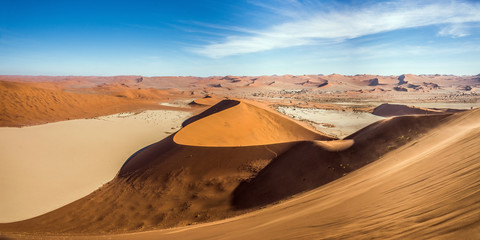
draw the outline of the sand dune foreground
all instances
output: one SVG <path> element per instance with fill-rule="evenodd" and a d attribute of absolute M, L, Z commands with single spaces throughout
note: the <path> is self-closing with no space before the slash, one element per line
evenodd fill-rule
<path fill-rule="evenodd" d="M 238 100 L 224 100 L 191 120 L 187 120 L 183 129 L 167 138 L 140 151 L 131 157 L 113 180 L 89 195 L 54 211 L 26 221 L 0 225 L 1 232 L 30 232 L 34 235 L 11 235 L 22 238 L 33 238 L 54 233 L 67 234 L 74 239 L 76 234 L 89 234 L 80 238 L 92 238 L 92 234 L 117 233 L 187 225 L 227 218 L 247 212 L 308 190 L 312 190 L 276 205 L 247 214 L 221 221 L 174 229 L 104 236 L 107 238 L 169 239 L 274 238 L 350 238 L 355 237 L 404 238 L 456 237 L 478 235 L 480 220 L 478 171 L 480 167 L 478 148 L 480 129 L 480 110 L 476 110 L 460 113 L 395 117 L 377 122 L 342 140 L 336 140 L 317 134 L 285 118 L 286 124 L 268 126 L 265 135 L 255 137 L 255 144 L 244 147 L 244 139 L 233 133 L 236 129 L 243 131 L 243 124 L 252 124 L 248 121 L 242 121 L 229 117 L 217 118 L 232 111 L 239 111 L 245 119 L 262 117 L 266 125 L 271 119 L 284 117 Z M 185 132 L 192 135 L 192 139 L 205 137 L 208 141 L 216 141 L 211 132 L 224 137 L 229 146 L 210 147 L 180 144 L 175 137 Z M 293 139 L 285 138 L 293 128 L 299 134 Z M 195 128 L 209 127 L 207 135 Z M 272 133 L 280 134 L 277 142 L 272 141 Z M 229 128 L 230 124 L 237 124 L 236 128 Z M 366 168 L 358 169 L 371 162 Z"/>
<path fill-rule="evenodd" d="M 480 110 L 473 111 L 451 116 L 438 127 L 419 138 L 385 155 L 379 160 L 336 181 L 300 195 L 274 206 L 255 212 L 230 219 L 191 227 L 109 236 L 110 239 L 275 239 L 373 239 L 477 239 L 480 235 L 480 184 L 479 180 L 480 156 L 478 149 L 480 142 Z M 100 235 L 97 239 L 107 239 Z"/>
<path fill-rule="evenodd" d="M 140 149 L 128 158 L 112 180 L 86 196 L 48 213 L 23 221 L 0 224 L 0 238 L 39 239 L 269 239 L 273 238 L 326 239 L 374 238 L 423 239 L 474 239 L 480 236 L 480 185 L 479 181 L 480 159 L 478 148 L 480 132 L 480 109 L 457 112 L 450 110 L 364 103 L 362 99 L 377 99 L 393 97 L 393 101 L 406 101 L 426 95 L 432 101 L 450 99 L 469 108 L 479 103 L 476 92 L 463 93 L 458 87 L 469 83 L 475 89 L 478 76 L 456 77 L 403 75 L 399 77 L 375 77 L 370 75 L 344 76 L 334 74 L 326 76 L 315 75 L 299 76 L 184 78 L 173 86 L 170 78 L 139 78 L 135 76 L 115 77 L 106 85 L 96 78 L 60 78 L 54 83 L 38 78 L 1 82 L 6 90 L 3 95 L 1 126 L 21 126 L 68 119 L 69 111 L 81 110 L 74 118 L 101 116 L 110 111 L 121 111 L 118 106 L 139 111 L 146 108 L 179 110 L 197 113 L 209 106 L 206 110 L 184 121 L 181 129 L 160 141 Z M 301 109 L 318 108 L 378 114 L 380 120 L 341 139 L 329 136 L 313 130 L 310 120 L 298 122 L 273 110 L 272 105 L 289 107 L 293 116 Z M 99 103 L 106 112 L 96 111 L 95 102 Z M 314 122 L 328 127 L 336 127 L 331 123 Z M 158 89 L 160 82 L 169 88 Z M 33 97 L 47 102 L 31 101 Z M 425 79 L 439 80 L 433 83 Z M 249 96 L 247 100 L 238 97 Z"/>

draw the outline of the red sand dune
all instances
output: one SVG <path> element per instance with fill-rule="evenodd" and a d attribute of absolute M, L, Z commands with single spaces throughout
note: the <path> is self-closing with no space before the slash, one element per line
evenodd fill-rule
<path fill-rule="evenodd" d="M 233 100 L 224 100 L 207 111 L 202 117 L 190 122 L 176 134 L 186 134 L 181 138 L 188 143 L 194 143 L 198 137 L 205 136 L 210 143 L 220 143 L 203 132 L 189 129 L 190 125 L 219 134 L 226 134 L 228 146 L 209 146 L 182 145 L 175 141 L 175 134 L 136 153 L 125 163 L 116 178 L 88 196 L 56 210 L 32 219 L 8 224 L 0 224 L 1 232 L 29 232 L 37 234 L 56 233 L 81 233 L 85 234 L 115 232 L 142 231 L 152 229 L 188 225 L 194 223 L 216 220 L 234 216 L 256 208 L 317 187 L 335 180 L 375 160 L 396 148 L 408 143 L 437 124 L 447 121 L 449 115 L 409 116 L 389 119 L 371 125 L 342 141 L 326 142 L 319 142 L 314 139 L 329 139 L 314 133 L 289 120 L 250 103 Z M 246 143 L 240 138 L 235 138 L 235 135 L 242 136 L 245 126 L 253 123 L 248 119 L 256 119 L 258 126 L 268 130 L 250 140 L 257 141 L 258 145 L 236 146 Z M 271 125 L 272 119 L 283 124 L 273 127 L 261 125 Z M 225 122 L 236 124 L 236 128 L 225 127 Z M 291 138 L 291 131 L 295 131 L 301 137 Z M 238 115 L 244 115 L 243 121 L 238 119 Z M 188 140 L 187 134 L 192 135 L 193 140 Z M 271 136 L 278 136 L 277 141 Z M 221 120 L 220 124 L 212 124 Z"/>
<path fill-rule="evenodd" d="M 108 236 L 99 236 L 99 239 L 222 239 L 477 239 L 480 234 L 480 186 L 479 182 L 480 156 L 477 147 L 480 143 L 480 109 L 449 116 L 441 125 L 421 137 L 386 155 L 379 160 L 338 180 L 311 191 L 294 197 L 282 203 L 248 214 L 218 222 L 165 230 L 140 233 Z"/>
<path fill-rule="evenodd" d="M 376 160 L 383 155 L 405 144 L 411 140 L 442 122 L 448 115 L 437 115 L 435 116 L 416 116 L 400 117 L 379 121 L 347 137 L 343 141 L 317 142 L 306 141 L 297 144 L 274 160 L 253 178 L 243 182 L 234 190 L 232 204 L 236 207 L 242 209 L 266 205 L 303 191 L 310 190 L 339 178 Z M 335 143 L 338 147 L 331 147 Z"/>
<path fill-rule="evenodd" d="M 134 154 L 124 165 L 115 179 L 98 190 L 87 196 L 64 207 L 33 219 L 0 226 L 10 229 L 30 229 L 27 231 L 88 233 L 95 232 L 115 232 L 134 231 L 183 225 L 195 222 L 209 221 L 224 218 L 242 213 L 242 211 L 231 209 L 230 196 L 235 187 L 243 180 L 251 177 L 276 157 L 292 146 L 292 142 L 283 143 L 292 130 L 298 131 L 298 139 L 331 139 L 306 129 L 275 113 L 249 104 L 231 100 L 225 100 L 211 108 L 219 111 L 206 111 L 209 115 L 189 124 L 180 133 L 185 130 L 192 138 L 188 143 L 195 141 L 197 132 L 188 128 L 202 122 L 205 130 L 229 136 L 228 143 L 238 146 L 244 143 L 238 136 L 243 137 L 242 131 L 253 122 L 247 119 L 255 120 L 261 116 L 266 120 L 257 125 L 270 123 L 273 119 L 285 124 L 286 128 L 266 128 L 266 130 L 287 132 L 279 135 L 275 132 L 263 132 L 265 139 L 256 138 L 262 145 L 235 147 L 215 146 L 207 147 L 182 145 L 174 141 L 173 135 Z M 214 124 L 224 112 L 233 111 L 229 122 L 237 128 L 225 129 Z M 236 114 L 242 115 L 244 121 L 238 121 Z M 277 141 L 271 136 L 279 136 Z"/>
<path fill-rule="evenodd" d="M 476 110 L 456 114 L 443 119 L 441 124 L 401 147 L 386 154 L 377 161 L 340 179 L 267 208 L 247 214 L 215 222 L 162 230 L 124 234 L 85 236 L 68 236 L 72 239 L 96 238 L 100 239 L 285 239 L 476 239 L 480 234 L 480 200 L 480 185 L 478 179 L 480 168 L 480 157 L 477 147 L 480 143 L 480 110 Z M 21 238 L 34 239 L 36 235 L 17 234 L 12 236 Z M 369 135 L 370 128 L 366 128 L 361 135 Z M 49 235 L 50 239 L 61 239 L 65 237 Z M 408 116 L 402 118 L 409 119 L 414 117 Z"/>
<path fill-rule="evenodd" d="M 98 87 L 94 93 L 74 93 L 63 90 L 60 84 L 43 83 L 7 82 L 0 80 L 0 126 L 24 126 L 80 118 L 87 118 L 111 114 L 128 111 L 133 111 L 147 108 L 152 109 L 160 108 L 157 102 L 162 99 L 166 99 L 167 94 L 164 90 L 148 89 L 131 89 L 121 86 L 117 86 L 103 85 L 107 88 Z M 92 92 L 84 88 L 82 91 Z"/>
<path fill-rule="evenodd" d="M 329 137 L 321 135 L 303 127 L 278 113 L 272 112 L 253 105 L 249 103 L 232 100 L 225 100 L 213 107 L 213 109 L 218 108 L 222 110 L 205 118 L 202 118 L 185 126 L 174 136 L 174 140 L 177 144 L 195 146 L 206 146 L 229 147 L 276 144 L 277 143 L 316 139 L 323 140 L 332 139 Z M 228 108 L 224 108 L 223 105 L 228 105 Z"/>
<path fill-rule="evenodd" d="M 464 102 L 475 104 L 479 102 L 480 97 L 477 93 L 480 86 L 477 76 L 418 75 L 407 74 L 398 76 L 359 75 L 351 76 L 332 74 L 327 76 L 319 75 L 294 75 L 251 76 L 215 76 L 203 78 L 197 77 L 158 77 L 124 76 L 105 77 L 89 76 L 0 76 L 0 81 L 15 82 L 42 89 L 72 93 L 103 95 L 122 97 L 142 107 L 155 108 L 151 105 L 153 100 L 166 100 L 180 97 L 187 98 L 197 98 L 207 95 L 215 95 L 221 100 L 223 97 L 257 99 L 280 103 L 282 98 L 292 98 L 299 102 L 329 102 L 335 99 L 340 100 L 359 99 L 374 99 L 383 98 L 388 101 L 393 98 L 398 100 L 409 99 L 414 100 L 425 99 L 445 101 L 460 99 Z M 22 123 L 20 121 L 17 125 L 31 124 L 28 122 Z M 201 105 L 212 106 L 212 102 Z M 399 78 L 404 79 L 399 86 Z M 92 117 L 88 113 L 82 117 Z M 66 118 L 60 118 L 55 121 L 64 120 Z M 147 105 L 146 101 L 151 101 Z"/>
<path fill-rule="evenodd" d="M 421 115 L 395 117 L 377 122 L 341 140 L 335 140 L 318 133 L 257 103 L 248 101 L 226 100 L 219 102 L 223 96 L 271 96 L 292 90 L 292 97 L 313 96 L 319 91 L 337 92 L 347 98 L 375 94 L 370 80 L 377 78 L 383 89 L 397 96 L 418 96 L 428 89 L 440 92 L 468 85 L 476 86 L 476 76 L 457 77 L 429 75 L 424 76 L 406 75 L 401 85 L 407 92 L 392 92 L 399 83 L 398 76 L 381 76 L 367 75 L 345 76 L 333 74 L 326 76 L 311 75 L 301 76 L 220 77 L 194 78 L 121 76 L 117 77 L 0 77 L 11 82 L 0 81 L 0 125 L 5 126 L 20 126 L 76 118 L 90 117 L 138 109 L 159 107 L 158 101 L 185 95 L 192 97 L 219 93 L 216 98 L 197 100 L 199 104 L 213 107 L 183 123 L 184 128 L 167 138 L 140 150 L 129 158 L 113 180 L 89 195 L 54 211 L 28 220 L 0 225 L 0 233 L 22 238 L 55 238 L 62 234 L 75 239 L 71 234 L 87 234 L 77 238 L 90 238 L 92 234 L 117 233 L 121 235 L 95 236 L 99 238 L 141 239 L 220 238 L 255 239 L 276 238 L 401 238 L 462 238 L 480 235 L 478 181 L 480 110 L 452 114 L 439 109 L 397 108 L 388 105 L 378 109 L 376 113 L 388 115 L 417 114 Z M 174 229 L 131 234 L 126 233 L 181 226 Z M 315 83 L 328 80 L 328 88 L 318 88 Z M 241 216 L 236 216 L 266 206 L 261 210 Z M 186 226 L 233 217 L 217 222 Z M 278 205 L 269 205 L 280 201 L 286 201 Z"/>

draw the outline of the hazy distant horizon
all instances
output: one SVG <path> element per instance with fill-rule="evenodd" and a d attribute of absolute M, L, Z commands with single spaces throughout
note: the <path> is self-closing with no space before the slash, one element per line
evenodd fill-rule
<path fill-rule="evenodd" d="M 45 75 L 23 74 L 0 74 L 0 76 L 15 76 L 38 77 L 148 77 L 152 78 L 159 77 L 193 77 L 206 78 L 213 77 L 236 76 L 256 77 L 263 76 L 284 76 L 288 75 L 297 76 L 306 76 L 310 75 L 325 76 L 339 74 L 337 75 L 350 76 L 359 76 L 363 75 L 380 76 L 386 77 L 399 76 L 406 74 L 410 74 L 420 76 L 432 76 L 436 75 L 445 76 L 480 76 L 480 74 L 466 74 L 462 75 L 448 74 L 440 74 L 436 73 L 432 74 L 420 74 L 406 73 L 385 75 L 377 74 L 372 74 L 368 73 L 364 74 L 341 74 L 337 73 L 321 74 L 322 73 L 317 74 L 313 73 L 314 74 L 290 74 L 273 74 L 251 75 L 235 75 L 231 74 L 221 75 L 196 76 L 192 75 L 146 75 L 133 74 L 111 75 Z"/>

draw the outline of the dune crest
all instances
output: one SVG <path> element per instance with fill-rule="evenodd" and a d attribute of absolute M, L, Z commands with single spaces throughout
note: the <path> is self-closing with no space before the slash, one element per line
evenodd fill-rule
<path fill-rule="evenodd" d="M 177 144 L 193 146 L 228 147 L 264 145 L 286 142 L 310 140 L 332 140 L 332 138 L 310 130 L 279 114 L 259 107 L 246 102 L 234 100 L 224 100 L 211 109 L 219 108 L 223 111 L 213 112 L 209 115 L 188 124 L 174 136 L 174 140 Z M 226 104 L 230 107 L 225 108 Z"/>
<path fill-rule="evenodd" d="M 2 230 L 16 231 L 23 229 L 34 232 L 102 233 L 135 231 L 186 225 L 192 223 L 216 220 L 241 214 L 243 210 L 232 209 L 230 199 L 233 191 L 241 181 L 253 177 L 263 168 L 302 139 L 330 140 L 330 138 L 314 132 L 275 112 L 242 101 L 232 100 L 224 100 L 200 114 L 186 121 L 184 129 L 156 143 L 139 150 L 126 161 L 114 179 L 89 195 L 58 209 L 32 219 L 8 224 L 0 224 Z M 190 136 L 199 142 L 194 145 L 180 144 L 175 141 L 177 134 L 181 134 L 181 140 L 192 141 Z M 220 134 L 224 134 L 223 138 L 215 140 Z M 262 128 L 259 133 L 251 132 Z M 206 142 L 200 146 L 202 139 Z M 207 147 L 206 143 L 215 145 Z M 256 144 L 245 145 L 250 142 Z"/>
<path fill-rule="evenodd" d="M 53 84 L 54 88 L 48 84 L 0 81 L 0 126 L 16 127 L 30 125 L 41 124 L 58 121 L 82 118 L 88 118 L 141 109 L 147 107 L 154 109 L 160 108 L 154 99 L 159 99 L 167 94 L 158 90 L 125 90 L 117 96 L 88 93 L 75 93 L 62 90 L 59 86 Z M 142 97 L 136 98 L 137 94 Z"/>
<path fill-rule="evenodd" d="M 183 123 L 184 128 L 159 142 L 143 148 L 129 158 L 114 179 L 86 197 L 53 211 L 29 220 L 0 225 L 1 232 L 15 232 L 85 234 L 121 233 L 184 226 L 223 219 L 245 213 L 312 189 L 328 184 L 325 188 L 343 181 L 339 178 L 350 175 L 354 171 L 407 144 L 415 145 L 419 138 L 431 129 L 450 120 L 470 116 L 466 114 L 442 114 L 394 117 L 377 122 L 364 128 L 342 140 L 324 141 L 333 139 L 317 133 L 273 111 L 251 102 L 235 100 L 224 100 Z M 337 209 L 328 208 L 345 199 L 339 197 L 328 202 L 320 201 L 319 205 L 326 208 L 329 214 L 338 213 Z M 259 230 L 264 222 L 276 222 L 275 217 L 258 221 Z M 278 207 L 272 207 L 267 209 L 273 214 Z M 370 181 L 368 177 L 356 183 Z M 339 188 L 353 188 L 351 184 Z M 308 210 L 299 210 L 304 213 Z"/>
<path fill-rule="evenodd" d="M 221 236 L 226 239 L 359 239 L 477 239 L 480 233 L 479 215 L 480 211 L 478 173 L 480 166 L 478 150 L 474 146 L 480 145 L 480 110 L 474 110 L 449 117 L 439 126 L 413 142 L 386 155 L 380 160 L 340 180 L 295 197 L 275 206 L 256 212 L 223 221 L 191 227 L 126 235 L 116 235 L 112 239 L 126 239 L 132 237 L 143 239 L 209 239 Z"/>

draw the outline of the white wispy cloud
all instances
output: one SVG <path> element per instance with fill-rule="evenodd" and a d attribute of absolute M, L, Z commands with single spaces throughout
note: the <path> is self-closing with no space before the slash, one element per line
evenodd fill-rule
<path fill-rule="evenodd" d="M 468 28 L 466 25 L 462 24 L 450 24 L 441 29 L 438 33 L 439 36 L 449 36 L 455 38 L 468 36 L 469 35 Z"/>
<path fill-rule="evenodd" d="M 263 30 L 253 29 L 246 35 L 231 35 L 218 42 L 211 43 L 192 50 L 201 55 L 213 58 L 220 58 L 226 56 L 257 52 L 280 48 L 317 44 L 333 41 L 337 42 L 362 36 L 401 29 L 411 28 L 434 25 L 447 25 L 437 35 L 442 36 L 464 37 L 468 35 L 467 29 L 463 23 L 480 22 L 480 3 L 453 1 L 416 2 L 410 1 L 399 1 L 376 4 L 355 9 L 348 8 L 341 10 L 318 11 L 308 17 L 298 18 L 293 18 L 289 21 L 275 25 Z"/>

